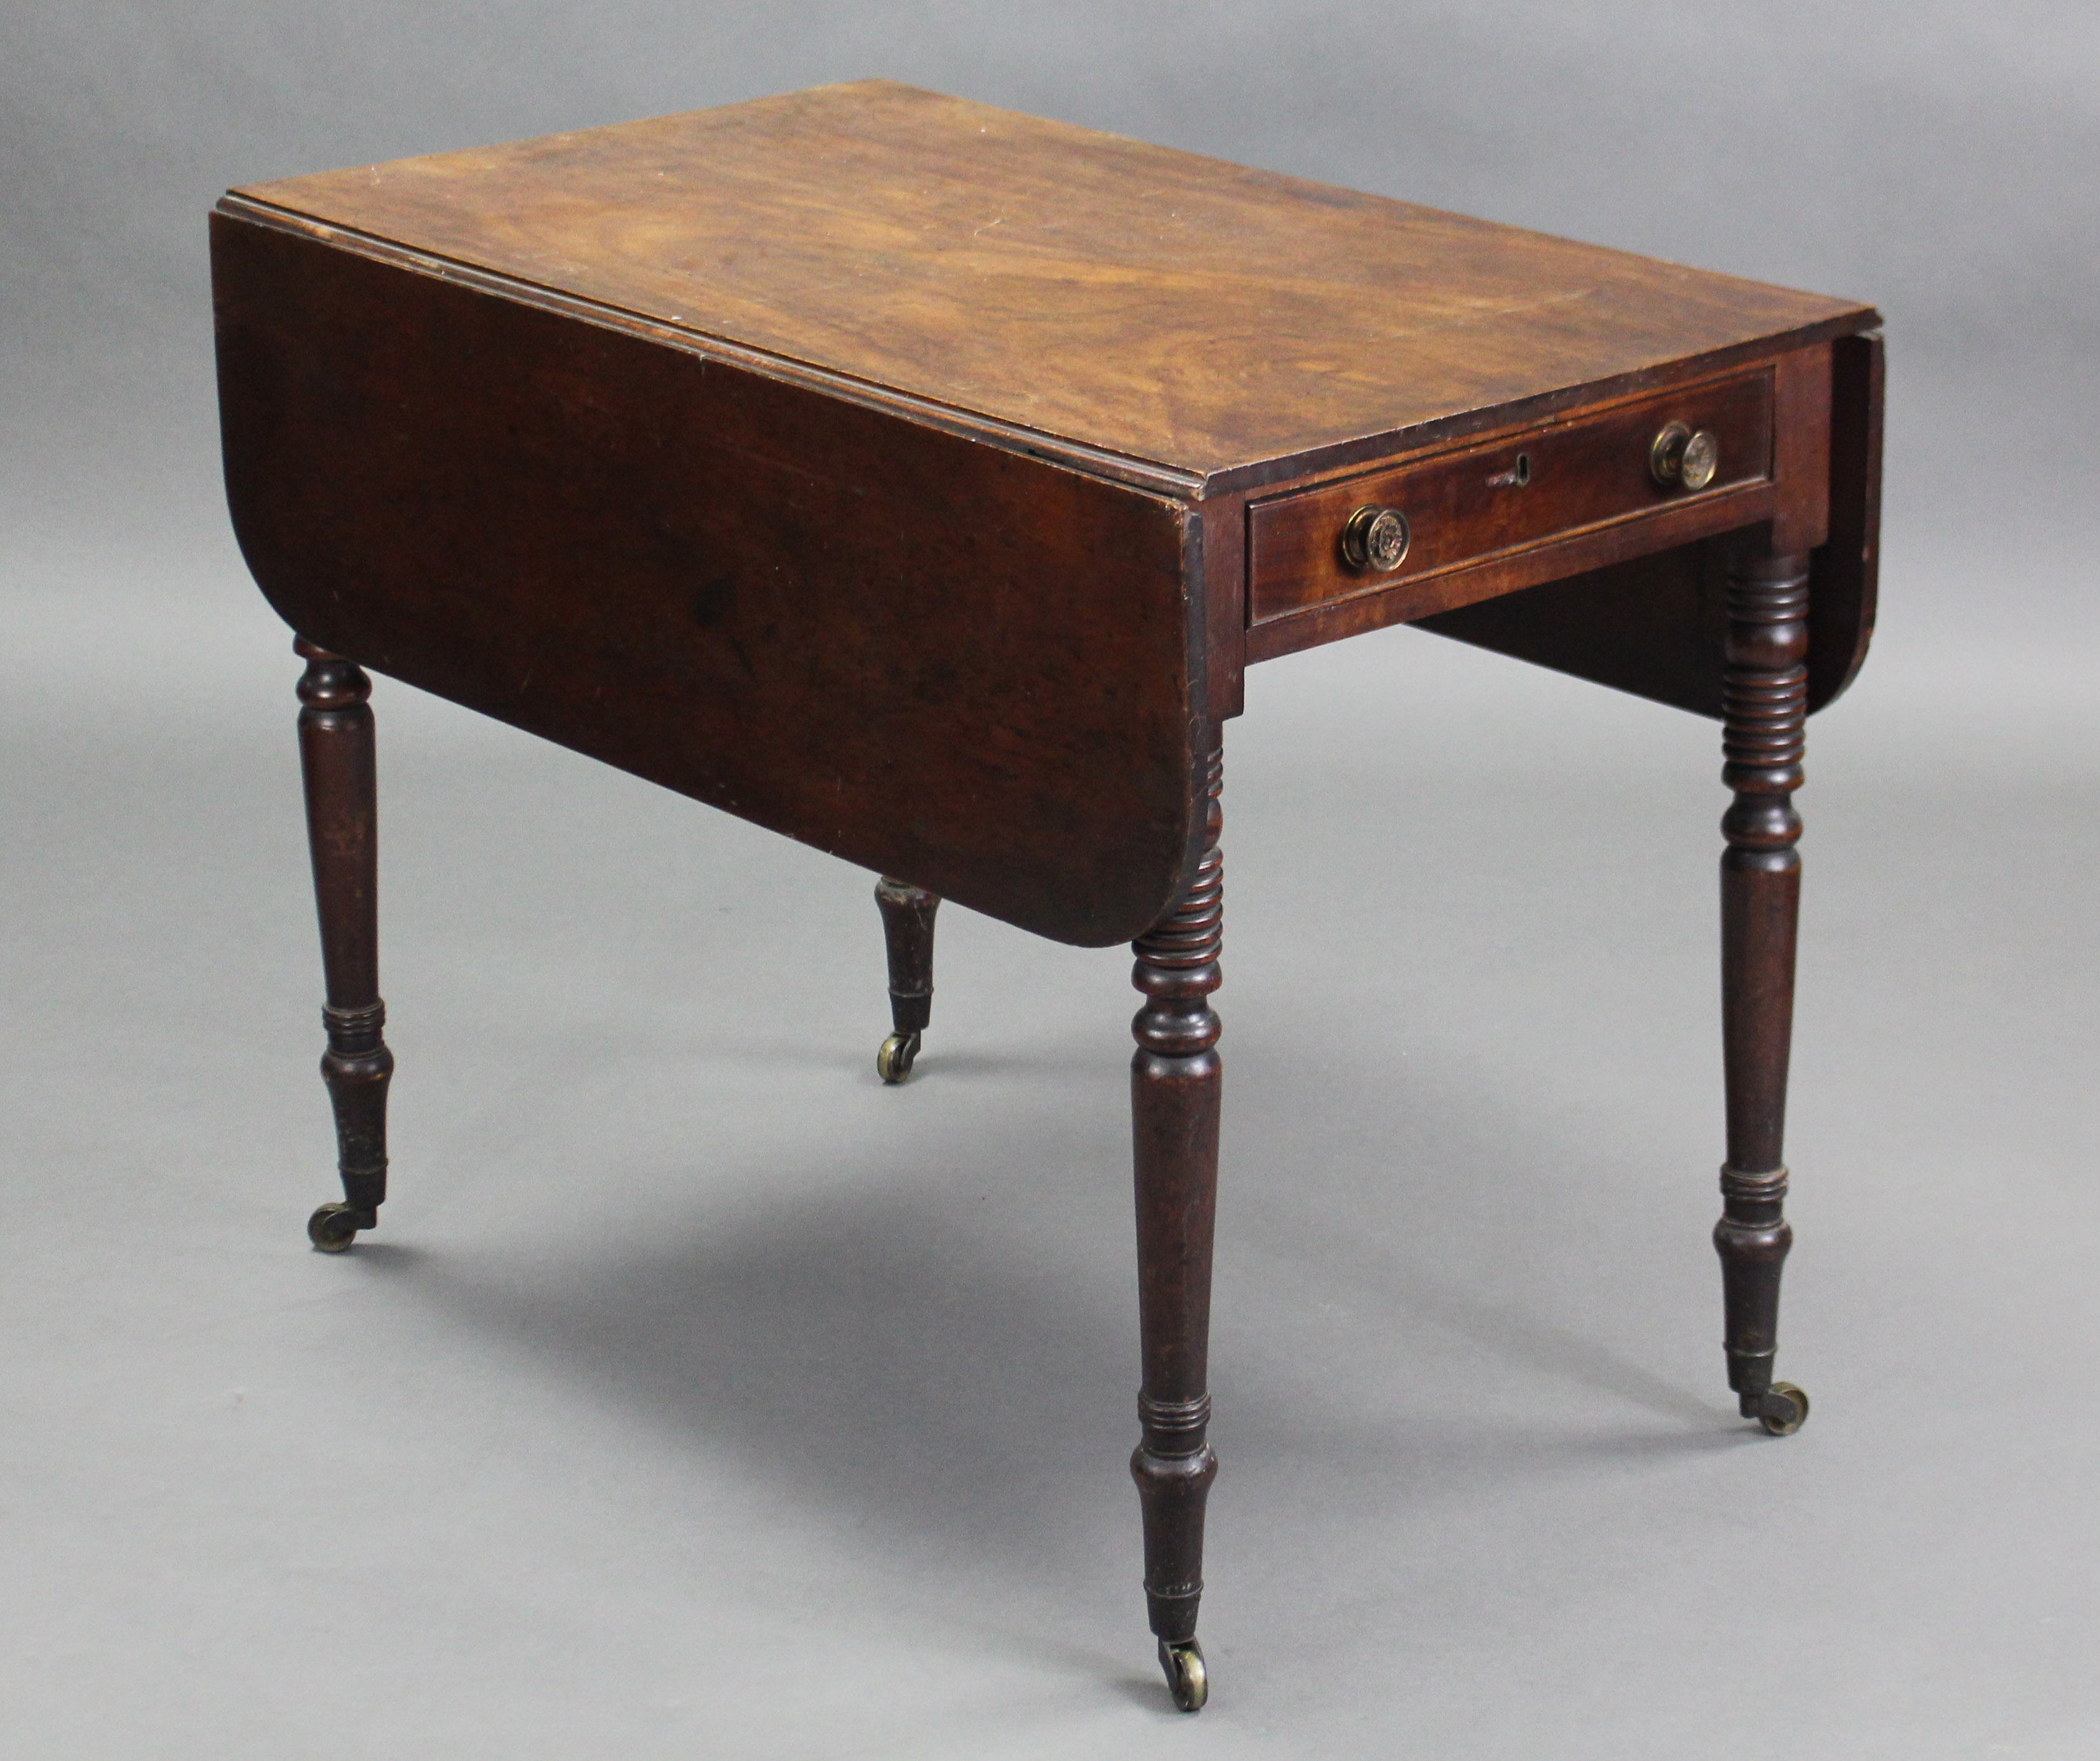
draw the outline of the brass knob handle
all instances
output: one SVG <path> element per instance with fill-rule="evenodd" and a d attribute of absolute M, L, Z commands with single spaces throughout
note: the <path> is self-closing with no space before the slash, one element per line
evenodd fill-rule
<path fill-rule="evenodd" d="M 1710 430 L 1694 430 L 1683 422 L 1672 421 L 1659 433 L 1652 444 L 1649 461 L 1651 474 L 1657 483 L 1667 487 L 1680 486 L 1695 492 L 1713 483 L 1718 469 L 1718 442 Z"/>
<path fill-rule="evenodd" d="M 1352 512 L 1343 527 L 1340 545 L 1344 559 L 1353 567 L 1387 573 L 1400 565 L 1408 552 L 1411 535 L 1406 516 L 1396 508 L 1364 505 Z"/>

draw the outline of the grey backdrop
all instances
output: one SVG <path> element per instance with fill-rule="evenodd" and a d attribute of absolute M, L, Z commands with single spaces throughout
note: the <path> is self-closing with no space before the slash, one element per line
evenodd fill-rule
<path fill-rule="evenodd" d="M 2100 362 L 2100 20 L 2089 5 L 1229 5 L 74 4 L 0 11 L 0 893 L 7 925 L 0 991 L 0 1730 L 30 1756 L 2086 1756 L 2097 1752 L 2093 1064 L 2100 759 L 2091 422 Z M 1205 1627 L 1217 1697 L 1198 1721 L 1167 1712 L 1143 1632 L 1127 1451 L 1136 1366 L 1123 1102 L 1126 967 L 950 911 L 923 1076 L 885 1092 L 870 1067 L 885 1011 L 867 876 L 382 681 L 378 687 L 397 1196 L 378 1234 L 339 1262 L 305 1251 L 301 1220 L 332 1185 L 285 634 L 245 580 L 218 499 L 202 216 L 227 183 L 704 105 L 869 73 L 1740 273 L 1876 300 L 1888 316 L 1891 371 L 1883 630 L 1862 682 L 1812 729 L 1785 1369 L 1816 1397 L 1811 1426 L 1784 1445 L 1743 1434 L 1724 1394 L 1710 1227 L 1719 1145 L 1712 896 L 1718 743 L 1709 724 L 1401 630 L 1264 666 L 1229 739 L 1228 1102 L 1215 1372 L 1221 1454 Z"/>

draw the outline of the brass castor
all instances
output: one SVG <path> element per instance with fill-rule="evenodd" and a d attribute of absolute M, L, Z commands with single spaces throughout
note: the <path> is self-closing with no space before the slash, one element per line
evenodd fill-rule
<path fill-rule="evenodd" d="M 1759 1401 L 1755 1415 L 1766 1432 L 1775 1437 L 1789 1436 L 1799 1430 L 1809 1415 L 1810 1400 L 1803 1390 L 1793 1384 L 1774 1382 Z"/>
<path fill-rule="evenodd" d="M 921 1035 L 915 1031 L 908 1034 L 893 1033 L 886 1038 L 878 1053 L 876 1061 L 877 1071 L 885 1084 L 902 1084 L 907 1079 L 921 1045 Z"/>
<path fill-rule="evenodd" d="M 1176 1706 L 1186 1714 L 1202 1710 L 1207 1699 L 1207 1675 L 1205 1658 L 1199 1643 L 1193 1638 L 1186 1640 L 1158 1642 L 1158 1657 Z"/>
<path fill-rule="evenodd" d="M 333 1202 L 320 1206 L 311 1216 L 307 1229 L 314 1248 L 326 1253 L 342 1253 L 351 1247 L 360 1227 L 373 1227 L 373 1217 L 341 1202 Z"/>

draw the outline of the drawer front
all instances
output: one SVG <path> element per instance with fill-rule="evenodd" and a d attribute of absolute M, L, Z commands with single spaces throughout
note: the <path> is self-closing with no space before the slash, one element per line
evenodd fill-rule
<path fill-rule="evenodd" d="M 1545 545 L 1585 532 L 1658 515 L 1673 507 L 1771 480 L 1773 383 L 1769 367 L 1752 373 L 1554 421 L 1533 430 L 1254 504 L 1250 510 L 1249 620 L 1253 625 Z M 1659 479 L 1652 457 L 1659 438 L 1674 424 L 1718 445 L 1718 461 L 1710 481 L 1697 489 Z M 1390 509 L 1405 519 L 1405 553 L 1388 567 L 1401 528 L 1389 519 L 1370 531 L 1372 511 Z"/>

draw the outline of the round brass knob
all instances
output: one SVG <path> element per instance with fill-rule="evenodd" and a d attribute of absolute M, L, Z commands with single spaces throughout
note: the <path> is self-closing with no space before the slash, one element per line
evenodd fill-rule
<path fill-rule="evenodd" d="M 1718 444 L 1717 438 L 1708 430 L 1694 430 L 1683 423 L 1673 421 L 1661 430 L 1652 444 L 1649 463 L 1652 476 L 1661 484 L 1697 492 L 1713 483 L 1718 469 Z"/>
<path fill-rule="evenodd" d="M 1398 567 L 1408 552 L 1411 536 L 1407 518 L 1397 509 L 1365 505 L 1351 514 L 1343 530 L 1340 549 L 1350 567 L 1385 573 Z"/>

